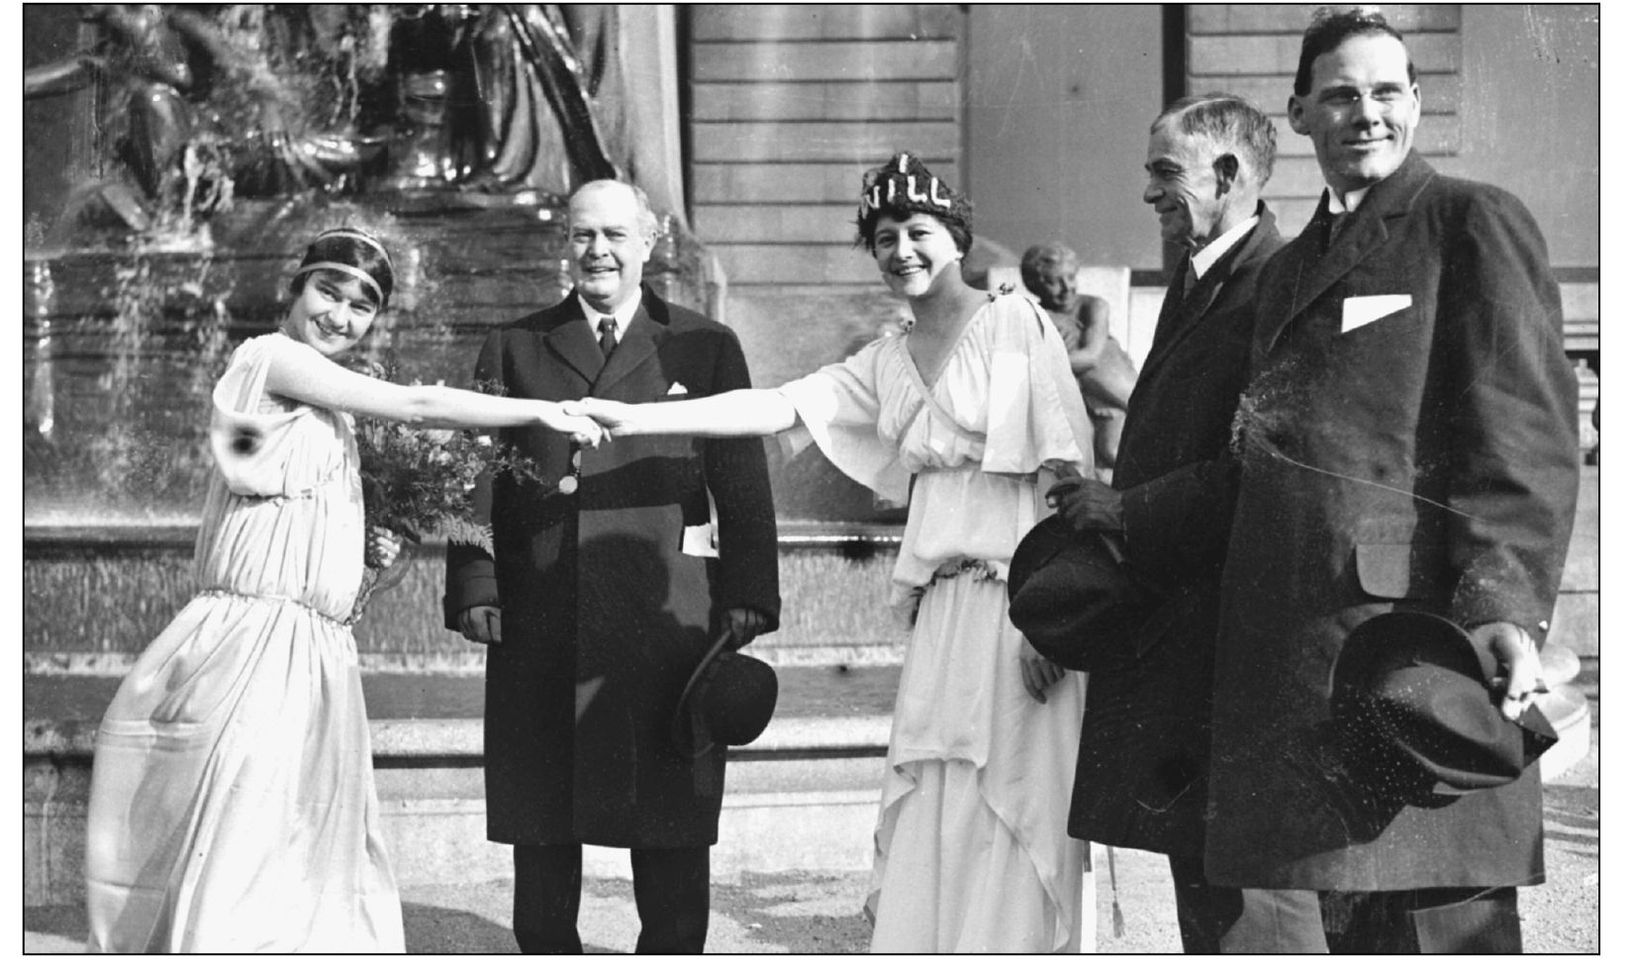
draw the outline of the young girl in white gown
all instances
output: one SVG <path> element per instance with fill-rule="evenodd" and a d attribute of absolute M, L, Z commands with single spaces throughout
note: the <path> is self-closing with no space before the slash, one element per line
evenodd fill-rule
<path fill-rule="evenodd" d="M 614 434 L 768 435 L 796 428 L 849 476 L 889 498 L 910 503 L 908 519 L 893 575 L 893 598 L 916 611 L 896 701 L 875 844 L 871 908 L 874 952 L 1071 952 L 1080 950 L 1084 844 L 1067 836 L 1067 817 L 1084 702 L 1085 680 L 1044 660 L 1009 622 L 1005 581 L 1012 552 L 1023 535 L 1048 512 L 1043 496 L 1057 476 L 1091 471 L 1092 431 L 1059 334 L 1037 306 L 1020 295 L 989 296 L 962 283 L 959 263 L 971 244 L 970 204 L 911 156 L 903 153 L 872 174 L 858 221 L 859 239 L 876 259 L 888 288 L 908 301 L 915 321 L 906 336 L 877 339 L 849 358 L 774 390 L 736 391 L 704 399 L 637 406 L 588 399 L 579 405 Z"/>
<path fill-rule="evenodd" d="M 601 429 L 549 402 L 501 398 L 440 387 L 395 385 L 346 370 L 330 360 L 358 343 L 386 304 L 394 283 L 391 262 L 382 244 L 364 232 L 342 228 L 318 235 L 291 280 L 292 304 L 278 331 L 241 344 L 214 390 L 210 441 L 216 464 L 195 545 L 195 596 L 143 653 L 118 690 L 97 732 L 88 817 L 86 868 L 91 952 L 402 952 L 405 947 L 398 895 L 382 836 L 355 643 L 348 620 L 362 575 L 367 543 L 351 415 L 360 414 L 428 427 L 488 427 L 534 424 L 599 441 Z M 388 563 L 398 547 L 384 530 L 367 539 L 377 561 Z"/>

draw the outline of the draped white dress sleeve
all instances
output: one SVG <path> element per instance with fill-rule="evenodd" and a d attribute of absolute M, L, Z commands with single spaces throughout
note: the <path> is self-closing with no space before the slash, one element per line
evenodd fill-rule
<path fill-rule="evenodd" d="M 268 365 L 277 352 L 313 352 L 303 363 L 321 363 L 313 349 L 275 333 L 242 344 L 214 391 L 210 438 L 218 469 L 210 484 L 195 548 L 196 595 L 145 650 L 119 689 L 97 732 L 88 817 L 86 870 L 91 952 L 403 952 L 400 900 L 383 843 L 355 642 L 347 620 L 360 584 L 364 546 L 362 502 L 351 422 L 345 414 L 274 400 L 263 389 Z"/>
<path fill-rule="evenodd" d="M 1065 833 L 1086 687 L 1082 674 L 1070 671 L 1040 705 L 1024 689 L 1018 661 L 1022 637 L 1009 621 L 1005 580 L 1016 543 L 1047 511 L 1042 497 L 1056 477 L 1048 469 L 1062 464 L 1088 474 L 1092 450 L 1090 428 L 1060 338 L 1027 299 L 1011 294 L 992 299 L 970 319 L 942 369 L 927 385 L 915 368 L 903 338 L 878 339 L 851 357 L 780 388 L 799 413 L 798 446 L 807 434 L 842 471 L 885 496 L 910 503 L 907 524 L 893 574 L 893 599 L 917 611 L 897 694 L 875 842 L 875 865 L 868 905 L 874 919 L 873 952 L 1071 952 L 1080 949 L 1084 845 Z"/>

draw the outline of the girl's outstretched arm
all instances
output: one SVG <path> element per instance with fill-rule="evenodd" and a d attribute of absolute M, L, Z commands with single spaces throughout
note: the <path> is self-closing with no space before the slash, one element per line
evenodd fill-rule
<path fill-rule="evenodd" d="M 267 373 L 266 387 L 269 392 L 319 407 L 342 410 L 366 416 L 402 422 L 421 428 L 483 428 L 541 425 L 575 437 L 582 444 L 595 444 L 608 436 L 592 419 L 565 413 L 563 403 L 498 396 L 435 385 L 400 385 L 347 370 L 311 349 L 291 341 L 273 354 Z"/>
<path fill-rule="evenodd" d="M 780 392 L 772 389 L 740 389 L 710 396 L 680 401 L 630 404 L 588 397 L 569 404 L 568 412 L 589 415 L 613 436 L 634 435 L 690 435 L 712 437 L 746 437 L 774 435 L 794 427 L 797 422 L 797 413 L 790 401 Z"/>

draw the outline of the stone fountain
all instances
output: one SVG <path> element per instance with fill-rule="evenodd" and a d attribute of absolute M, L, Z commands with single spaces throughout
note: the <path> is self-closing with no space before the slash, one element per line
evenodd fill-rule
<path fill-rule="evenodd" d="M 640 98 L 619 75 L 621 29 L 658 9 L 603 6 L 180 5 L 36 7 L 25 10 L 25 90 L 24 413 L 25 905 L 78 903 L 91 735 L 125 668 L 191 596 L 191 541 L 212 467 L 205 437 L 210 389 L 237 344 L 276 327 L 287 302 L 282 286 L 308 240 L 322 228 L 354 224 L 382 236 L 399 270 L 392 304 L 361 348 L 406 379 L 465 384 L 486 330 L 561 299 L 570 285 L 563 217 L 567 193 L 587 179 L 622 176 L 646 187 L 664 228 L 646 277 L 663 297 L 720 316 L 722 294 L 709 254 L 687 230 L 680 212 L 679 171 L 654 162 L 651 145 L 627 135 Z M 830 796 L 806 792 L 807 824 L 833 834 L 835 819 L 867 822 L 902 634 L 884 614 L 892 527 L 863 490 L 813 464 L 776 461 L 784 504 L 806 519 L 862 519 L 863 525 L 793 527 L 783 535 L 784 630 L 757 646 L 781 669 L 786 714 L 848 717 L 824 723 L 784 718 L 766 736 L 785 769 L 815 750 L 846 775 Z M 379 596 L 356 629 L 382 792 L 395 849 L 442 854 L 421 864 L 445 878 L 504 874 L 502 847 L 473 845 L 483 838 L 480 779 L 483 651 L 441 628 L 442 547 L 410 547 L 404 580 Z M 757 823 L 768 792 L 736 806 Z"/>
<path fill-rule="evenodd" d="M 31 671 L 116 674 L 186 600 L 192 532 L 212 468 L 205 437 L 209 390 L 238 343 L 275 327 L 288 300 L 282 286 L 308 240 L 321 229 L 349 223 L 376 232 L 393 252 L 399 275 L 392 304 L 361 349 L 406 379 L 465 384 L 486 330 L 560 299 L 570 287 L 563 207 L 572 186 L 597 177 L 627 177 L 649 188 L 664 227 L 646 277 L 663 297 L 718 315 L 722 293 L 709 255 L 664 200 L 679 201 L 625 120 L 616 36 L 625 12 L 606 7 L 498 6 L 90 6 L 29 9 L 29 31 L 46 48 L 54 29 L 62 54 L 26 70 L 25 103 L 36 120 L 26 153 L 35 158 L 57 146 L 66 187 L 34 207 L 24 251 L 24 383 L 25 649 Z M 773 457 L 787 529 L 791 605 L 780 641 L 799 642 L 803 659 L 851 661 L 860 649 L 890 661 L 899 637 L 870 607 L 850 604 L 862 590 L 883 597 L 893 514 L 808 452 L 789 462 Z M 441 629 L 439 550 L 432 544 L 413 552 L 409 577 L 358 628 L 365 666 L 391 671 L 477 670 L 482 653 Z"/>
<path fill-rule="evenodd" d="M 206 15 L 191 8 L 88 8 L 81 56 L 31 70 L 33 98 L 69 108 L 64 129 L 87 125 L 109 154 L 80 160 L 85 174 L 48 230 L 31 231 L 24 255 L 25 521 L 29 526 L 188 522 L 210 469 L 201 444 L 208 392 L 233 346 L 276 325 L 286 300 L 281 286 L 309 238 L 324 228 L 351 223 L 382 235 L 400 267 L 399 294 L 364 350 L 395 362 L 405 377 L 463 382 L 485 329 L 560 298 L 568 287 L 563 202 L 573 183 L 620 175 L 617 143 L 602 131 L 569 28 L 549 7 L 458 9 L 442 15 L 420 8 L 228 8 Z M 708 310 L 714 296 L 702 250 L 674 216 L 667 216 L 648 279 L 664 296 Z M 517 116 L 470 118 L 470 100 L 492 97 Z"/>

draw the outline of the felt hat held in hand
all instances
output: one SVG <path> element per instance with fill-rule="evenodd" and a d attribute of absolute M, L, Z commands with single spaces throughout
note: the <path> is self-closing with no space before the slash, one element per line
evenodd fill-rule
<path fill-rule="evenodd" d="M 1433 791 L 1456 794 L 1495 787 L 1515 780 L 1559 739 L 1556 732 L 1537 705 L 1530 706 L 1517 722 L 1506 719 L 1498 707 L 1505 691 L 1494 684 L 1500 670 L 1492 653 L 1476 645 L 1470 635 L 1456 623 L 1431 613 L 1400 611 L 1379 615 L 1357 626 L 1347 638 L 1333 668 L 1331 706 L 1337 723 L 1346 737 L 1393 745 L 1438 782 Z"/>
<path fill-rule="evenodd" d="M 1069 669 L 1086 670 L 1109 658 L 1126 659 L 1132 650 L 1132 635 L 1156 611 L 1155 595 L 1141 587 L 1125 562 L 1122 535 L 1103 532 L 1075 532 L 1060 515 L 1050 515 L 1035 526 L 1018 544 L 1009 567 L 1008 586 L 1011 620 L 1037 650 L 1051 660 Z"/>
<path fill-rule="evenodd" d="M 690 759 L 702 757 L 719 745 L 745 745 L 759 737 L 769 723 L 775 709 L 778 690 L 777 676 L 771 666 L 755 658 L 724 649 L 731 634 L 725 629 L 712 644 L 687 681 L 672 717 L 671 740 L 678 752 Z"/>

